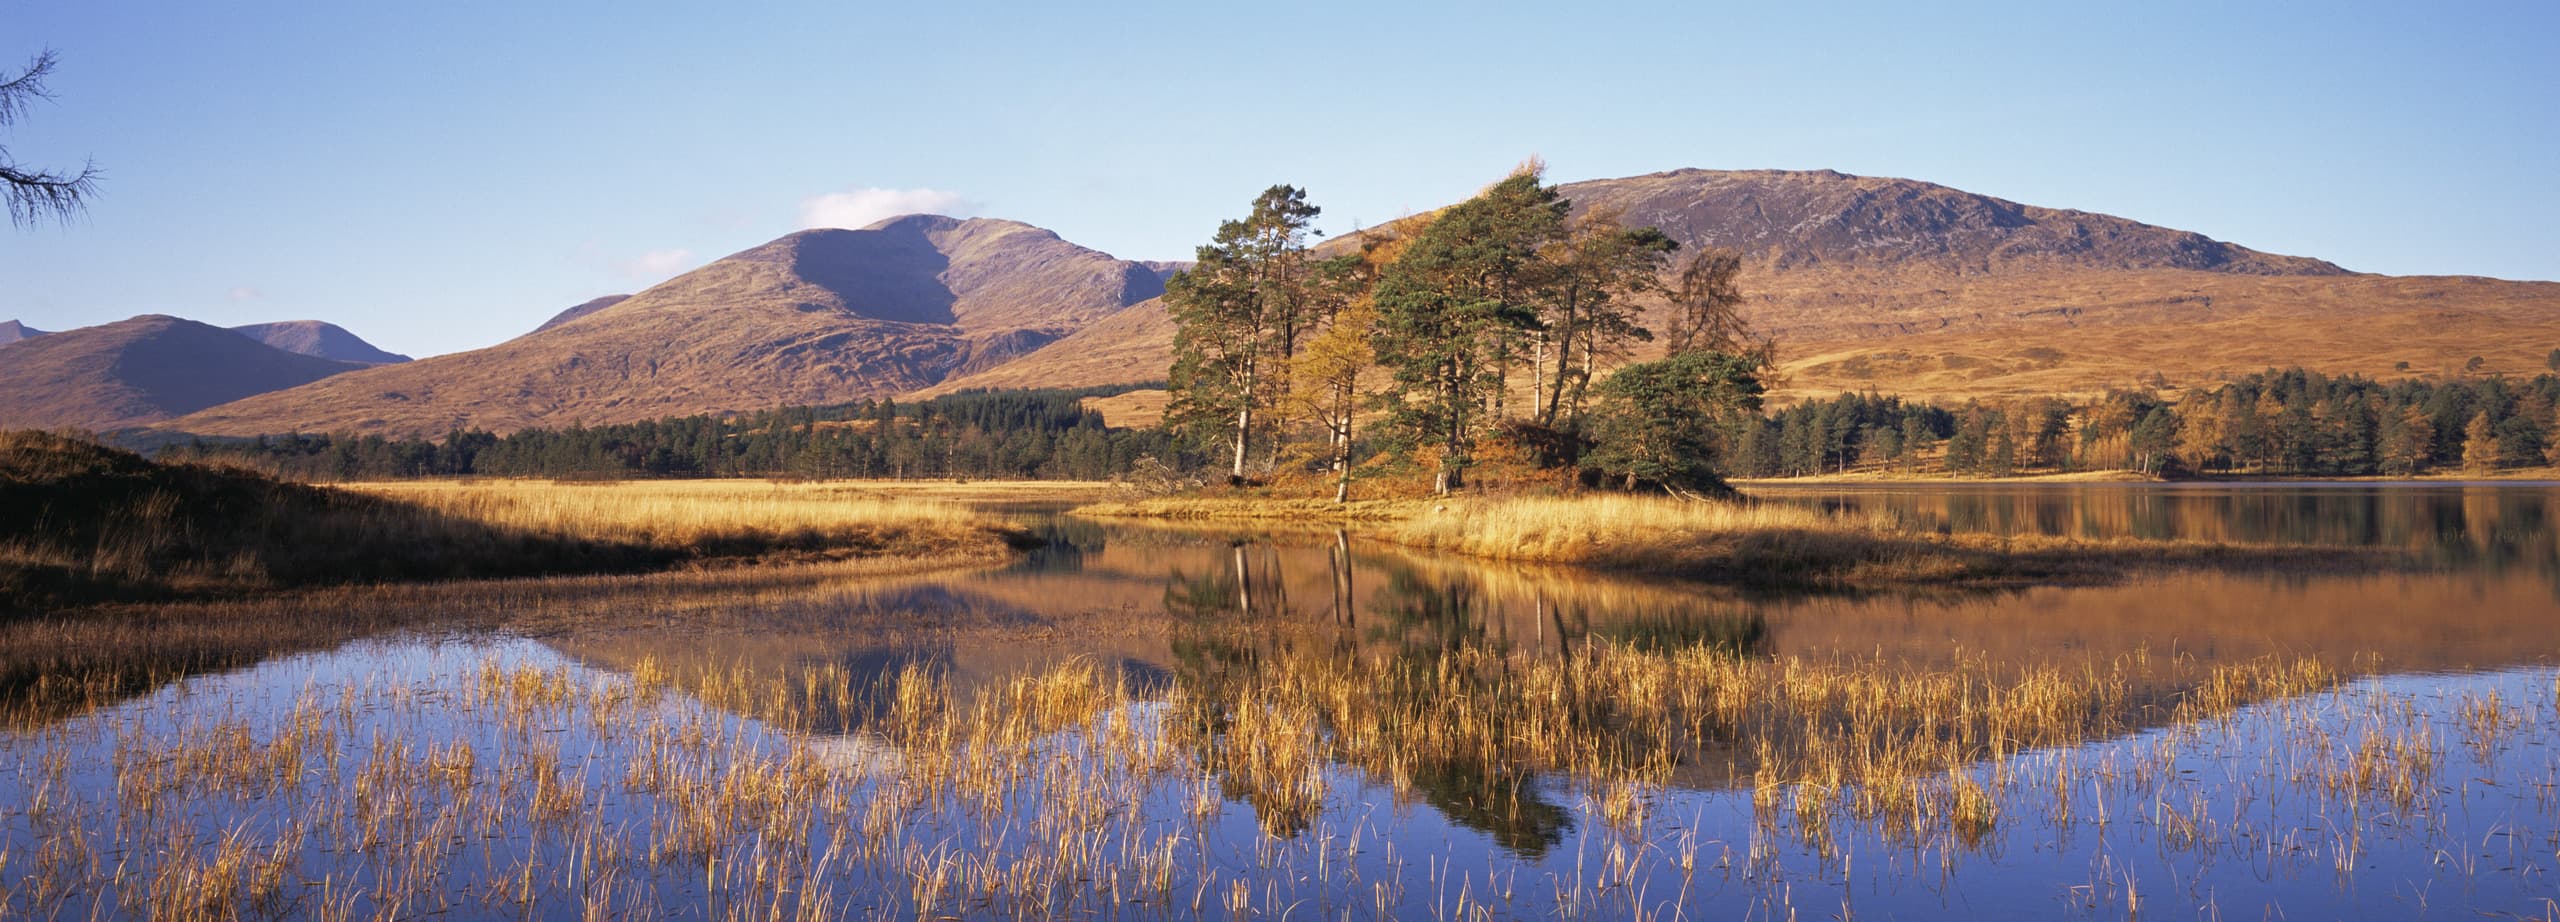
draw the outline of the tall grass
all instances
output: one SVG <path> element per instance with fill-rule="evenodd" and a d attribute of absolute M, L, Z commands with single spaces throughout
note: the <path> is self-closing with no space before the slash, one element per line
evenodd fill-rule
<path fill-rule="evenodd" d="M 1092 505 L 1073 510 L 1080 515 L 1188 520 L 1299 521 L 1315 524 L 1360 523 L 1363 536 L 1391 543 L 1482 558 L 1620 569 L 1755 586 L 1852 589 L 1891 586 L 1973 587 L 2104 581 L 2141 565 L 2188 564 L 2240 567 L 2377 564 L 2383 553 L 2312 547 L 2236 547 L 2213 543 L 2121 540 L 2099 541 L 1941 533 L 1910 527 L 1884 510 L 1836 511 L 1795 504 L 1751 501 L 1701 501 L 1607 493 L 1371 501 L 1342 507 L 1311 500 L 1234 495 L 1174 497 Z"/>
<path fill-rule="evenodd" d="M 1752 658 L 1710 644 L 1658 652 L 1598 643 L 1572 656 L 1525 659 L 1483 651 L 1365 663 L 1315 645 L 1278 645 L 1261 662 L 1148 688 L 1088 659 L 1005 679 L 964 697 L 948 674 L 917 666 L 869 680 L 832 662 L 777 672 L 668 670 L 644 660 L 624 676 L 496 656 L 415 675 L 356 675 L 251 709 L 218 694 L 0 738 L 19 763 L 21 849 L 0 865 L 0 912 L 38 917 L 124 912 L 179 919 L 298 914 L 392 916 L 431 913 L 817 919 L 849 915 L 984 918 L 1282 916 L 1303 905 L 1368 906 L 1384 917 L 1490 918 L 1495 913 L 1438 914 L 1450 854 L 1355 862 L 1360 850 L 1398 847 L 1383 818 L 1341 788 L 1382 785 L 1423 799 L 1528 857 L 1565 849 L 1550 887 L 1498 916 L 1683 916 L 1643 888 L 1735 866 L 1734 853 L 1700 855 L 1692 817 L 1661 810 L 1680 769 L 1718 763 L 1750 808 L 1755 856 L 1784 828 L 1822 856 L 1847 832 L 1875 834 L 1913 855 L 1990 849 L 2032 817 L 2109 836 L 2107 803 L 2155 805 L 2140 825 L 2165 846 L 2209 857 L 2258 840 L 2188 802 L 2179 746 L 2240 707 L 2306 698 L 2341 681 L 2316 660 L 2268 659 L 2225 666 L 2165 709 L 2127 694 L 2125 662 L 2002 676 L 1980 661 L 1916 672 L 1872 662 Z M 2299 817 L 2295 796 L 2336 827 L 2262 856 L 2276 872 L 2334 859 L 2351 869 L 2359 829 L 2425 824 L 2446 809 L 2435 740 L 2404 699 L 2346 692 L 2277 709 L 2270 751 L 2298 753 L 2238 798 L 2251 823 Z M 2510 738 L 2546 739 L 2550 723 L 2485 699 L 2465 704 L 2463 720 Z M 876 714 L 856 736 L 791 733 L 821 711 Z M 2164 721 L 2188 727 L 2084 760 L 2076 747 Z M 1238 804 L 1254 815 L 1249 828 L 1217 822 Z M 1789 879 L 1760 866 L 1773 894 Z"/>
<path fill-rule="evenodd" d="M 1378 538 L 1394 543 L 1483 557 L 1659 572 L 1739 583 L 1785 585 L 1856 585 L 1983 582 L 2016 578 L 2023 573 L 2021 561 L 1960 540 L 1912 532 L 1879 513 L 1837 513 L 1791 504 L 1684 500 L 1616 494 L 1464 500 L 1429 505 L 1378 532 Z"/>
<path fill-rule="evenodd" d="M 1869 540 L 1903 535 L 1895 520 L 1881 513 L 1829 513 L 1806 506 L 1772 503 L 1706 502 L 1622 494 L 1583 495 L 1458 501 L 1421 508 L 1381 534 L 1398 543 L 1483 557 L 1621 566 L 1669 560 L 1688 560 L 1730 552 L 1735 541 L 1773 534 L 1818 535 Z"/>
<path fill-rule="evenodd" d="M 1019 530 L 999 519 L 951 502 L 884 496 L 858 487 L 731 480 L 588 483 L 509 480 L 505 481 L 430 481 L 345 484 L 342 489 L 497 528 L 624 544 L 708 551 L 762 547 L 814 550 L 845 548 L 924 555 L 992 534 L 1013 534 Z"/>

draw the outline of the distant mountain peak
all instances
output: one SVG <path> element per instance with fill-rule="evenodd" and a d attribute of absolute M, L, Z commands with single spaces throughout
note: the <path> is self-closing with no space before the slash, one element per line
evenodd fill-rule
<path fill-rule="evenodd" d="M 947 230 L 962 223 L 963 219 L 933 213 L 912 213 L 880 219 L 859 229 L 865 231 L 924 232 Z"/>
<path fill-rule="evenodd" d="M 2062 266 L 2099 269 L 2181 269 L 2253 275 L 2342 275 L 2347 271 L 2322 260 L 2264 253 L 2192 233 L 2091 212 L 2039 207 L 1912 179 L 1858 176 L 1833 170 L 1712 170 L 1691 168 L 1630 177 L 1563 184 L 1558 190 L 1578 207 L 1619 210 L 1625 224 L 1657 226 L 1686 245 L 1727 247 L 1774 268 L 1927 266 L 1971 275 Z"/>
<path fill-rule="evenodd" d="M 245 325 L 230 328 L 236 333 L 288 352 L 332 360 L 370 364 L 387 364 L 411 361 L 409 356 L 382 350 L 345 329 L 334 324 L 316 320 L 294 320 Z"/>
<path fill-rule="evenodd" d="M 44 335 L 0 348 L 0 428 L 73 426 L 103 430 L 142 425 L 231 400 L 303 384 L 366 366 L 287 352 L 233 331 L 167 315 L 148 314 L 113 323 Z"/>
<path fill-rule="evenodd" d="M 46 335 L 46 331 L 39 330 L 25 325 L 20 321 L 13 319 L 0 323 L 0 346 L 39 336 Z"/>

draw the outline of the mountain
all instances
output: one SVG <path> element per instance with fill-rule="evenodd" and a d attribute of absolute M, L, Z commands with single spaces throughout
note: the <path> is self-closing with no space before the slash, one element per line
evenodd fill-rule
<path fill-rule="evenodd" d="M 555 315 L 536 328 L 535 332 L 548 330 L 616 305 L 631 298 L 629 294 L 616 294 L 598 297 L 568 308 Z"/>
<path fill-rule="evenodd" d="M 996 367 L 1163 291 L 1160 271 L 1068 243 L 1049 231 L 1012 221 L 912 215 L 888 219 L 859 230 L 825 229 L 798 232 L 727 257 L 620 301 L 486 349 L 385 366 L 224 405 L 168 422 L 167 429 L 211 435 L 314 431 L 436 436 L 459 426 L 505 431 L 526 427 L 627 422 L 673 415 L 755 410 L 788 404 L 823 404 L 899 394 L 930 386 L 966 368 Z"/>
<path fill-rule="evenodd" d="M 1764 268 L 1782 271 L 1826 267 L 1903 269 L 1923 265 L 1963 274 L 2004 274 L 2065 268 L 2125 270 L 2178 269 L 2253 275 L 2344 275 L 2346 270 L 2320 260 L 2262 253 L 2190 232 L 2163 228 L 2102 214 L 2030 206 L 1915 180 L 1854 176 L 1831 171 L 1721 171 L 1686 169 L 1633 177 L 1563 184 L 1557 190 L 1581 212 L 1614 211 L 1627 226 L 1656 226 L 1688 248 L 1707 246 L 1733 249 Z"/>
<path fill-rule="evenodd" d="M 146 315 L 114 323 L 43 335 L 0 348 L 0 428 L 75 427 L 104 430 L 144 425 L 250 395 L 301 385 L 365 367 L 287 352 L 221 328 L 169 316 Z"/>
<path fill-rule="evenodd" d="M 1130 307 L 1014 361 L 970 371 L 911 394 L 917 397 L 929 397 L 970 389 L 1030 389 L 1163 381 L 1171 365 L 1174 325 L 1162 298 L 1153 298 Z"/>
<path fill-rule="evenodd" d="M 0 322 L 0 346 L 39 336 L 46 335 L 46 331 L 31 328 L 16 320 Z"/>
<path fill-rule="evenodd" d="M 2179 388 L 2286 364 L 2379 376 L 2458 371 L 2477 355 L 2488 373 L 2536 374 L 2560 336 L 2560 284 L 2459 277 L 2391 277 L 2353 273 L 2323 260 L 2266 253 L 2192 233 L 2102 214 L 2031 206 L 1924 182 L 1817 171 L 1678 171 L 1560 185 L 1579 213 L 1608 210 L 1628 224 L 1658 226 L 1688 249 L 1722 245 L 1745 256 L 1746 317 L 1779 340 L 1781 397 L 1872 389 L 1940 399 L 2083 393 L 2164 380 Z M 1138 306 L 1016 361 L 941 383 L 926 394 L 981 387 L 1082 386 L 1161 380 L 1170 362 L 1173 325 L 1160 305 Z"/>
<path fill-rule="evenodd" d="M 230 328 L 235 332 L 275 348 L 298 354 L 333 360 L 366 364 L 387 364 L 411 361 L 410 357 L 381 350 L 350 332 L 333 324 L 314 320 L 298 320 L 246 325 Z"/>

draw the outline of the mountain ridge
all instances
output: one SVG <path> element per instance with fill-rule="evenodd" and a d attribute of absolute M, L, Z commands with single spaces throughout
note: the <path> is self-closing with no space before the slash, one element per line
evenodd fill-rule
<path fill-rule="evenodd" d="M 1914 180 L 1809 171 L 1686 169 L 1558 186 L 1583 214 L 1605 209 L 1630 224 L 1659 226 L 1686 247 L 1730 246 L 1745 256 L 1746 314 L 1782 344 L 1781 394 L 1872 387 L 1951 397 L 2085 390 L 2169 377 L 2185 381 L 2282 364 L 2339 362 L 2335 370 L 2374 373 L 2444 364 L 2450 352 L 2482 355 L 2489 368 L 2529 369 L 2521 344 L 2559 338 L 2560 285 L 2361 275 L 2320 259 L 2263 252 L 2195 233 L 2097 213 L 2030 205 Z M 1171 323 L 1159 295 L 1183 262 L 1118 260 L 1022 222 L 903 214 L 857 229 L 815 229 L 786 234 L 626 298 L 589 301 L 527 335 L 487 349 L 357 373 L 207 409 L 168 424 L 212 435 L 309 429 L 421 436 L 464 425 L 495 429 L 610 422 L 987 387 L 1073 387 L 1161 380 L 1170 361 Z M 2308 330 L 2330 345 L 2312 351 L 2287 348 Z M 2418 323 L 2429 311 L 2465 317 L 2464 323 Z M 2481 333 L 2503 323 L 2520 336 Z"/>
<path fill-rule="evenodd" d="M 170 428 L 205 434 L 249 434 L 289 429 L 417 436 L 469 427 L 506 431 L 533 425 L 626 422 L 666 416 L 836 402 L 898 394 L 938 382 L 972 363 L 1001 363 L 1163 290 L 1155 270 L 1069 243 L 1051 232 L 1018 222 L 909 214 L 854 230 L 827 228 L 798 231 L 733 254 L 631 296 L 494 346 L 392 366 L 214 407 L 171 422 Z"/>
<path fill-rule="evenodd" d="M 0 428 L 72 427 L 105 430 L 142 426 L 238 398 L 298 385 L 353 371 L 364 366 L 287 352 L 227 329 L 171 316 L 147 314 L 112 323 L 47 334 L 0 348 Z"/>

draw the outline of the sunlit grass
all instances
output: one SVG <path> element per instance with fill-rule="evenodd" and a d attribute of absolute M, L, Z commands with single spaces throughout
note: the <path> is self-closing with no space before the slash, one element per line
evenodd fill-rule
<path fill-rule="evenodd" d="M 347 484 L 336 488 L 390 499 L 445 515 L 500 528 L 607 542 L 678 548 L 720 548 L 760 543 L 803 548 L 827 544 L 859 544 L 910 553 L 930 552 L 935 544 L 961 542 L 974 534 L 1014 530 L 1006 521 L 956 503 L 912 497 L 887 497 L 868 489 L 820 483 L 803 484 L 740 480 L 626 481 L 599 484 L 526 480 L 388 482 Z"/>
<path fill-rule="evenodd" d="M 1769 535 L 1822 536 L 1863 540 L 1902 535 L 1893 518 L 1879 513 L 1831 513 L 1795 504 L 1700 501 L 1621 494 L 1465 500 L 1415 505 L 1405 519 L 1382 531 L 1383 538 L 1398 543 L 1483 557 L 1620 566 L 1659 561 L 1676 561 L 1730 553 L 1734 541 Z"/>
<path fill-rule="evenodd" d="M 2326 548 L 2239 547 L 2212 543 L 2128 539 L 2094 540 L 1939 533 L 1909 526 L 1883 510 L 1835 511 L 1799 504 L 1745 500 L 1698 500 L 1610 493 L 1460 497 L 1431 500 L 1376 500 L 1336 506 L 1319 500 L 1243 495 L 1179 496 L 1095 504 L 1073 510 L 1077 515 L 1348 527 L 1373 540 L 1481 558 L 1629 570 L 1743 584 L 1821 588 L 1900 586 L 1973 587 L 2107 580 L 2137 567 L 2165 564 L 2259 566 L 2387 565 L 2380 553 Z"/>

